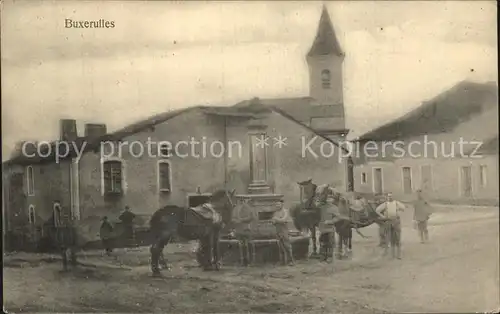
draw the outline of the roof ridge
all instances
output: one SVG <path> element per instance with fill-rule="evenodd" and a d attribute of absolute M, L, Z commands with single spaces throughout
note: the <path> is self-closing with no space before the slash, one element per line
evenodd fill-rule
<path fill-rule="evenodd" d="M 331 20 L 327 7 L 323 4 L 322 10 L 315 38 L 307 56 L 326 55 L 332 54 L 343 57 L 345 55 L 342 50 L 336 34 L 335 29 Z"/>
<path fill-rule="evenodd" d="M 383 132 L 386 129 L 412 119 L 416 119 L 416 116 L 426 112 L 433 107 L 438 108 L 450 108 L 450 98 L 456 97 L 457 94 L 467 90 L 472 89 L 481 95 L 486 95 L 490 92 L 489 90 L 492 86 L 491 82 L 485 83 L 475 82 L 467 80 L 462 80 L 431 98 L 422 101 L 420 105 L 413 108 L 393 119 L 357 137 L 357 140 L 370 140 L 378 137 L 377 133 Z M 484 104 L 485 101 L 484 96 L 480 96 L 477 102 L 478 103 L 455 105 L 465 111 L 469 119 L 476 115 L 475 112 L 488 110 Z M 465 122 L 460 119 L 454 124 L 459 124 Z M 439 113 L 436 117 L 435 112 L 433 118 L 439 119 Z M 470 108 L 468 110 L 463 108 Z"/>
<path fill-rule="evenodd" d="M 319 136 L 327 141 L 332 143 L 343 150 L 345 152 L 350 153 L 346 148 L 337 141 L 330 138 L 324 135 L 323 135 L 312 128 L 297 120 L 283 110 L 280 109 L 274 106 L 268 105 L 270 106 L 266 106 L 269 108 L 273 111 L 298 124 L 302 126 L 313 133 Z"/>

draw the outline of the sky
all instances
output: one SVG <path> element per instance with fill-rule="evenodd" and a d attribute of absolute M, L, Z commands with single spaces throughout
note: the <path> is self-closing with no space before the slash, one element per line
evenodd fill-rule
<path fill-rule="evenodd" d="M 59 1 L 21 1 L 5 0 L 1 5 L 2 138 L 3 160 L 7 159 L 16 142 L 22 140 L 57 140 L 60 118 L 78 119 L 79 134 L 83 135 L 83 123 L 107 123 L 108 132 L 159 112 L 196 105 L 232 105 L 239 101 L 255 97 L 267 98 L 307 96 L 309 92 L 309 78 L 305 56 L 314 39 L 323 3 L 327 6 L 340 43 L 346 55 L 344 63 L 344 101 L 347 127 L 352 130 L 352 136 L 359 135 L 408 111 L 460 81 L 469 80 L 478 82 L 497 81 L 496 1 L 380 1 L 288 2 L 284 1 L 246 2 L 211 2 Z M 66 29 L 64 19 L 115 21 L 115 29 Z"/>

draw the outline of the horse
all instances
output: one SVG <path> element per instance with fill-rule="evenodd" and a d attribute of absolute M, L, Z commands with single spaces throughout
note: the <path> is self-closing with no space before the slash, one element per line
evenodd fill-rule
<path fill-rule="evenodd" d="M 364 202 L 360 200 L 362 209 L 361 208 L 362 217 L 358 217 L 358 219 L 353 219 L 353 213 L 356 212 L 353 208 L 353 200 L 341 195 L 338 197 L 336 202 L 340 208 L 347 211 L 347 217 L 339 219 L 335 224 L 336 231 L 338 235 L 338 246 L 337 255 L 338 259 L 346 258 L 352 255 L 352 228 L 362 237 L 367 238 L 358 230 L 371 225 L 374 223 L 380 225 L 382 222 L 380 218 L 376 213 L 373 204 L 369 202 Z M 344 251 L 344 246 L 346 247 L 347 251 Z"/>
<path fill-rule="evenodd" d="M 296 217 L 300 216 L 300 224 L 295 223 L 295 218 L 294 221 L 295 227 L 299 230 L 306 230 L 310 231 L 313 249 L 313 255 L 317 255 L 317 240 L 316 231 L 319 225 L 321 217 L 320 209 L 315 206 L 316 204 L 315 200 L 316 194 L 317 185 L 312 182 L 312 178 L 305 181 L 298 182 L 296 183 L 300 186 L 303 193 L 301 203 L 290 207 L 290 213 L 292 217 Z"/>
<path fill-rule="evenodd" d="M 230 191 L 224 190 L 217 190 L 212 195 L 208 203 L 192 208 L 186 208 L 173 205 L 168 205 L 161 208 L 154 213 L 150 220 L 150 231 L 152 238 L 152 244 L 150 249 L 151 257 L 151 269 L 154 276 L 161 276 L 159 265 L 160 261 L 169 268 L 167 261 L 163 257 L 163 248 L 176 236 L 188 240 L 200 240 L 200 250 L 198 257 L 200 263 L 204 270 L 220 270 L 221 265 L 220 262 L 221 258 L 219 250 L 219 239 L 222 229 L 231 222 L 234 205 L 235 190 Z"/>

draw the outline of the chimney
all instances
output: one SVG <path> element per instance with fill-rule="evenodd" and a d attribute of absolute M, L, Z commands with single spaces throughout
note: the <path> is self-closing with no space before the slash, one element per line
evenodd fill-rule
<path fill-rule="evenodd" d="M 63 141 L 72 141 L 76 140 L 78 136 L 76 120 L 72 119 L 61 119 L 60 122 L 60 140 Z"/>
<path fill-rule="evenodd" d="M 87 123 L 89 124 L 85 124 L 85 137 L 89 139 L 96 139 L 106 134 L 107 130 L 105 124 L 97 124 Z"/>

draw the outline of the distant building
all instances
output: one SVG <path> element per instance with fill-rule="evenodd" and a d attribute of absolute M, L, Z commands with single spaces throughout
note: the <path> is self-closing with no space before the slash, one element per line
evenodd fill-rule
<path fill-rule="evenodd" d="M 463 82 L 435 97 L 409 113 L 358 138 L 357 143 L 361 153 L 359 158 L 355 158 L 355 190 L 372 193 L 393 192 L 398 198 L 411 199 L 417 189 L 422 189 L 430 199 L 443 202 L 487 204 L 498 203 L 499 194 L 498 189 L 498 100 L 496 83 L 483 84 L 468 82 Z M 462 140 L 463 152 L 459 151 Z M 477 152 L 478 142 L 482 144 Z"/>
<path fill-rule="evenodd" d="M 340 157 L 336 139 L 342 138 L 349 132 L 345 128 L 342 74 L 343 53 L 338 43 L 327 10 L 323 8 L 316 38 L 307 56 L 310 72 L 310 97 L 283 99 L 254 99 L 243 101 L 231 107 L 192 107 L 160 114 L 108 134 L 104 124 L 89 124 L 85 126 L 85 137 L 79 137 L 74 119 L 61 120 L 60 139 L 72 143 L 67 157 L 57 163 L 53 154 L 43 157 L 16 156 L 3 165 L 6 229 L 10 233 L 22 234 L 30 244 L 44 237 L 44 226 L 57 224 L 61 217 L 71 217 L 86 228 L 88 241 L 97 240 L 100 219 L 105 215 L 113 221 L 127 204 L 145 223 L 154 211 L 167 204 L 193 206 L 200 202 L 201 196 L 222 187 L 236 188 L 238 193 L 277 193 L 282 195 L 287 203 L 300 201 L 300 191 L 297 183 L 310 177 L 320 183 L 330 183 L 343 190 L 352 190 L 354 180 L 352 162 L 349 158 Z M 185 143 L 181 152 L 175 149 L 175 144 L 192 139 L 200 142 L 194 154 Z M 261 136 L 269 137 L 263 148 L 257 145 Z M 83 157 L 78 161 L 75 151 L 84 150 Z M 278 142 L 280 138 L 285 142 L 280 149 Z M 148 154 L 148 146 L 155 157 Z M 160 150 L 165 156 L 157 156 Z M 171 146 L 161 141 L 171 142 Z M 121 145 L 122 153 L 117 152 Z"/>

